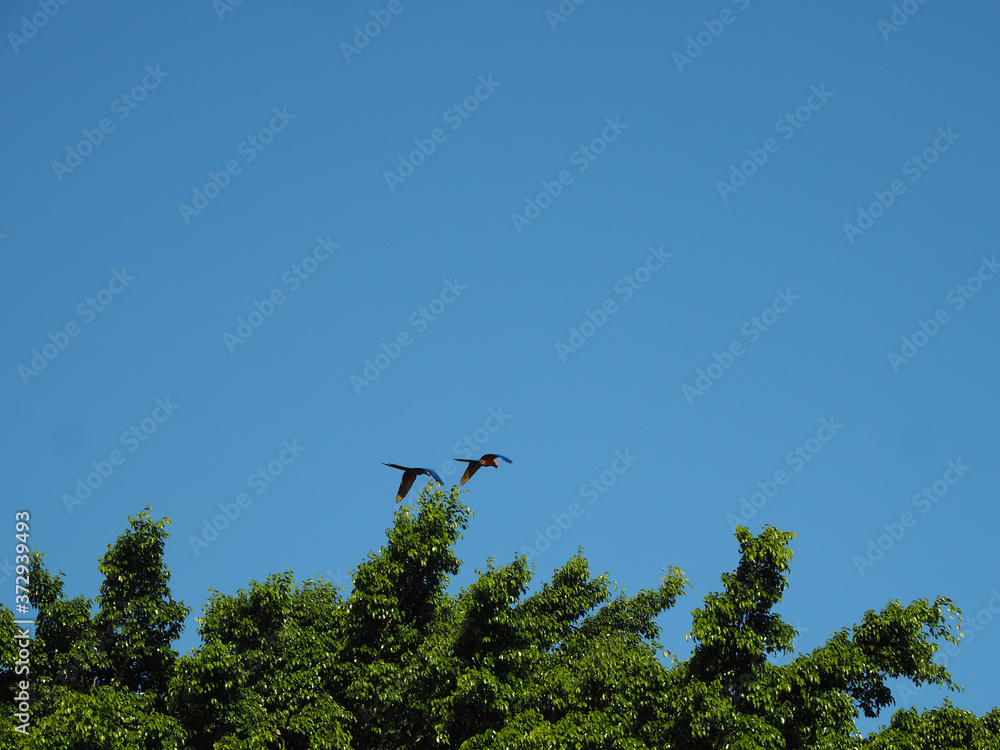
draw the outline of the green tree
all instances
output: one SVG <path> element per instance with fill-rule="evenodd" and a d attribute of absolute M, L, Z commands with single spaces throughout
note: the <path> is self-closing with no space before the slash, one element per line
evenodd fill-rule
<path fill-rule="evenodd" d="M 170 573 L 162 561 L 169 520 L 152 521 L 147 509 L 130 520 L 131 526 L 104 555 L 98 567 L 104 578 L 97 600 L 99 608 L 93 623 L 102 638 L 103 659 L 98 680 L 100 684 L 117 684 L 135 693 L 146 692 L 158 696 L 164 695 L 178 653 L 170 646 L 179 636 L 189 609 L 172 598 L 169 588 Z"/>
<path fill-rule="evenodd" d="M 13 712 L 5 712 L 0 734 L 7 747 L 44 748 L 48 750 L 110 750 L 182 747 L 183 734 L 179 722 L 162 712 L 167 682 L 173 673 L 177 653 L 169 646 L 180 634 L 188 609 L 169 595 L 169 574 L 162 560 L 168 519 L 153 522 L 147 510 L 129 520 L 130 526 L 100 560 L 98 568 L 105 576 L 98 598 L 99 610 L 91 617 L 92 601 L 83 597 L 65 599 L 61 572 L 54 576 L 44 567 L 42 555 L 34 552 L 29 569 L 29 601 L 37 611 L 30 655 L 31 722 L 28 737 L 18 732 Z"/>
<path fill-rule="evenodd" d="M 18 736 L 6 716 L 3 738 L 25 748 L 190 748 L 228 750 L 340 748 L 407 748 L 635 750 L 658 748 L 766 750 L 871 748 L 1000 750 L 1000 709 L 980 717 L 949 703 L 931 711 L 899 710 L 881 731 L 862 739 L 855 722 L 859 715 L 876 716 L 894 703 L 889 681 L 899 678 L 956 689 L 947 670 L 934 660 L 941 642 L 958 642 L 957 607 L 948 599 L 889 602 L 880 612 L 870 611 L 809 653 L 793 655 L 794 629 L 775 611 L 787 585 L 793 535 L 767 526 L 757 535 L 738 527 L 739 564 L 693 613 L 691 657 L 663 659 L 657 618 L 682 596 L 689 584 L 679 569 L 668 569 L 658 587 L 626 597 L 603 575 L 593 576 L 579 553 L 530 595 L 531 567 L 523 556 L 499 566 L 492 558 L 470 586 L 451 593 L 447 584 L 461 567 L 453 548 L 473 516 L 454 487 L 450 493 L 425 491 L 415 511 L 399 507 L 385 544 L 357 566 L 347 595 L 321 579 L 296 583 L 290 572 L 272 576 L 230 596 L 213 591 L 198 622 L 202 645 L 176 661 L 171 647 L 185 610 L 170 597 L 162 556 L 166 520 L 155 523 L 143 512 L 100 562 L 105 578 L 93 618 L 88 600 L 64 600 L 61 578 L 47 574 L 38 558 L 32 574 L 33 601 L 39 609 L 38 637 L 34 645 L 43 684 L 31 737 Z M 12 651 L 0 649 L 0 688 L 9 693 Z M 2 612 L 0 631 L 13 629 L 9 612 Z"/>

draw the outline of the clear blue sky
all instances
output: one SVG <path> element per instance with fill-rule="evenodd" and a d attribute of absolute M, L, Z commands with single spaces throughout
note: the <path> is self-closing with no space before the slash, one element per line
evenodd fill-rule
<path fill-rule="evenodd" d="M 275 572 L 346 577 L 391 525 L 398 474 L 381 462 L 440 468 L 469 453 L 502 452 L 515 463 L 479 472 L 463 496 L 477 514 L 459 549 L 466 584 L 475 568 L 557 538 L 534 558 L 541 580 L 582 546 L 595 574 L 606 571 L 630 592 L 656 585 L 664 566 L 680 565 L 695 588 L 663 621 L 665 647 L 683 655 L 690 612 L 738 559 L 731 521 L 797 532 L 791 586 L 779 611 L 800 629 L 805 651 L 889 600 L 950 595 L 964 608 L 969 642 L 948 662 L 967 691 L 956 703 L 984 712 L 1000 695 L 1000 527 L 997 412 L 998 220 L 996 4 L 926 2 L 897 27 L 891 4 L 768 3 L 746 0 L 678 4 L 585 2 L 560 20 L 557 1 L 440 8 L 417 1 L 214 5 L 208 0 L 100 11 L 71 1 L 50 18 L 38 3 L 17 1 L 0 10 L 3 150 L 0 195 L 4 508 L 32 512 L 32 541 L 65 576 L 68 594 L 97 594 L 97 558 L 143 506 L 174 521 L 167 556 L 174 594 L 199 613 L 210 587 L 228 593 Z M 208 546 L 192 545 L 223 504 L 240 513 Z M 65 502 L 96 468 L 110 474 L 78 504 Z M 938 705 L 943 695 L 928 688 L 903 704 Z M 198 645 L 192 616 L 180 650 Z"/>

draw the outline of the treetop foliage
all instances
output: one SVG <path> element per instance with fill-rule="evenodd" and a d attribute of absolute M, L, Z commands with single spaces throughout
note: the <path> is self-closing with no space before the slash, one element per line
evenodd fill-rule
<path fill-rule="evenodd" d="M 691 657 L 662 660 L 658 619 L 690 586 L 680 569 L 669 568 L 656 589 L 616 595 L 606 574 L 593 577 L 581 553 L 571 558 L 531 595 L 532 567 L 522 555 L 501 566 L 492 558 L 469 586 L 451 594 L 447 585 L 461 567 L 453 548 L 473 515 L 458 493 L 426 490 L 414 511 L 400 506 L 384 545 L 357 566 L 349 593 L 320 578 L 297 583 L 288 571 L 229 595 L 212 591 L 197 624 L 202 645 L 182 657 L 171 647 L 190 609 L 171 597 L 163 554 L 169 520 L 153 521 L 146 507 L 99 561 L 104 580 L 96 600 L 64 597 L 62 575 L 48 572 L 39 553 L 32 555 L 29 598 L 38 611 L 30 652 L 30 675 L 17 675 L 18 632 L 9 609 L 0 609 L 0 688 L 5 706 L 0 723 L 2 747 L 87 750 L 407 748 L 633 750 L 658 748 L 764 750 L 872 748 L 1000 750 L 1000 709 L 979 717 L 946 701 L 936 710 L 901 708 L 881 731 L 862 739 L 854 721 L 859 715 L 876 716 L 895 702 L 888 682 L 895 678 L 958 689 L 945 667 L 934 660 L 941 641 L 958 643 L 960 611 L 948 598 L 890 603 L 833 634 L 823 645 L 778 664 L 774 657 L 792 654 L 796 631 L 775 612 L 787 584 L 793 534 L 766 527 L 756 536 L 743 526 L 736 530 L 741 562 L 693 613 Z M 27 727 L 19 720 L 14 696 L 30 681 L 30 720 Z"/>

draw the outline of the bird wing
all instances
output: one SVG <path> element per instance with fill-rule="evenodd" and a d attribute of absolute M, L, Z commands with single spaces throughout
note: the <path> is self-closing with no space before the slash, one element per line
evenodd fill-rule
<path fill-rule="evenodd" d="M 480 462 L 469 461 L 466 469 L 459 483 L 463 485 L 475 474 L 482 465 Z"/>
<path fill-rule="evenodd" d="M 406 471 L 407 471 L 409 467 L 406 467 L 388 463 L 384 463 L 384 465 L 401 470 Z"/>
<path fill-rule="evenodd" d="M 468 463 L 468 465 L 460 481 L 460 485 L 464 485 L 481 465 L 481 460 L 469 459 L 452 459 L 456 461 Z"/>
<path fill-rule="evenodd" d="M 418 471 L 414 469 L 406 469 L 403 474 L 396 498 L 396 502 L 399 503 L 406 496 L 413 484 L 418 473 Z"/>

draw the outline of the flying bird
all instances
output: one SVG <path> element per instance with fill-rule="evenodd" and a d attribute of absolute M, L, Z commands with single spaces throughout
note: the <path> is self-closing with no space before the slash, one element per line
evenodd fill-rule
<path fill-rule="evenodd" d="M 509 464 L 513 463 L 511 459 L 499 454 L 485 454 L 479 460 L 469 459 L 454 459 L 454 460 L 468 463 L 468 466 L 459 483 L 463 485 L 475 474 L 478 469 L 485 466 L 498 467 L 496 459 L 499 458 Z"/>
<path fill-rule="evenodd" d="M 406 496 L 413 484 L 417 476 L 424 474 L 431 476 L 439 485 L 443 485 L 444 483 L 440 476 L 432 469 L 422 468 L 411 468 L 387 463 L 383 464 L 403 471 L 402 479 L 396 497 L 396 502 L 399 503 Z"/>

